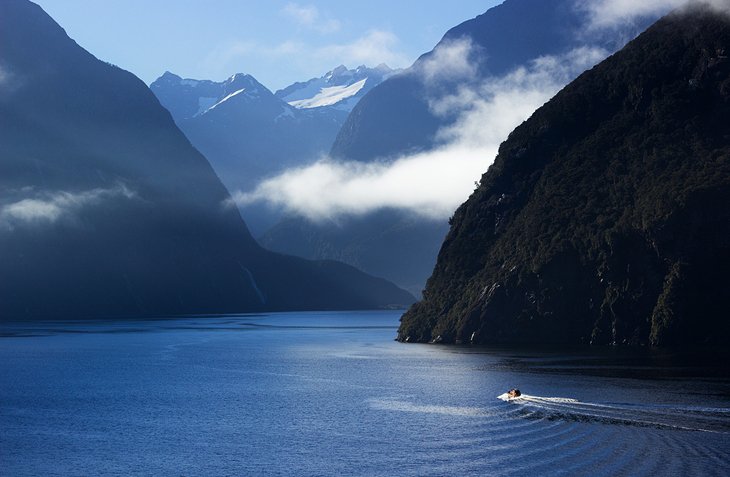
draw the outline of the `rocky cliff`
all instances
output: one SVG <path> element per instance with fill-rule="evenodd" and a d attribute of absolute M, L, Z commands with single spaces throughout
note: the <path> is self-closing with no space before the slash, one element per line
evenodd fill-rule
<path fill-rule="evenodd" d="M 708 7 L 698 6 L 665 17 L 619 52 L 576 79 L 511 134 L 473 195 L 457 211 L 422 300 L 403 316 L 399 333 L 400 340 L 489 343 L 566 343 L 674 345 L 692 343 L 724 343 L 730 336 L 730 316 L 725 298 L 730 287 L 730 87 L 730 17 Z"/>

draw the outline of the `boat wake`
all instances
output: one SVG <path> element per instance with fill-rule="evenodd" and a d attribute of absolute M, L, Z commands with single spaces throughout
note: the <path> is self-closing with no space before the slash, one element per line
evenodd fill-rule
<path fill-rule="evenodd" d="M 649 404 L 582 402 L 576 399 L 563 397 L 545 397 L 522 394 L 518 397 L 510 397 L 505 393 L 496 398 L 521 407 L 524 417 L 535 419 L 543 419 L 655 428 L 660 429 L 719 433 L 730 433 L 730 408 L 716 408 L 696 406 L 684 406 Z"/>
<path fill-rule="evenodd" d="M 408 401 L 393 399 L 372 399 L 367 402 L 371 408 L 380 410 L 406 412 L 426 414 L 435 414 L 455 416 L 483 416 L 488 414 L 485 409 L 475 407 L 455 406 L 435 405 L 419 404 Z"/>

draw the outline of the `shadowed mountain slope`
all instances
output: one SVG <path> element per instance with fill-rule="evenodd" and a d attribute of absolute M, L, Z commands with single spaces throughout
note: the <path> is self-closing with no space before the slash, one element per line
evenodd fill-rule
<path fill-rule="evenodd" d="M 730 18 L 702 6 L 665 17 L 613 56 L 579 77 L 511 134 L 473 195 L 457 211 L 422 300 L 402 317 L 400 340 L 496 343 L 569 343 L 673 345 L 693 343 L 724 343 L 730 336 L 730 324 L 725 298 L 730 285 L 730 153 Z"/>
<path fill-rule="evenodd" d="M 370 308 L 408 302 L 411 296 L 383 280 L 367 276 L 349 266 L 332 262 L 310 262 L 265 251 L 254 241 L 235 208 L 226 205 L 230 197 L 204 157 L 192 147 L 148 88 L 132 74 L 100 61 L 78 46 L 39 6 L 25 0 L 4 0 L 0 7 L 0 319 L 83 318 L 115 315 L 147 316 L 165 314 L 237 312 L 263 310 Z"/>

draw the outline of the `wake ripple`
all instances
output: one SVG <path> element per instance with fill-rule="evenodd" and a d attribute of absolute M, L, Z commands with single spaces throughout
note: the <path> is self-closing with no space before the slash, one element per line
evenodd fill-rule
<path fill-rule="evenodd" d="M 386 399 L 373 399 L 368 401 L 372 409 L 391 411 L 409 412 L 427 414 L 436 414 L 456 416 L 472 416 L 487 415 L 486 409 L 474 407 L 446 406 L 440 405 L 428 405 L 418 404 L 406 401 Z"/>
<path fill-rule="evenodd" d="M 394 397 L 366 400 L 369 409 L 388 412 L 429 415 L 429 423 L 443 422 L 442 437 L 421 443 L 423 453 L 412 457 L 430 464 L 426 467 L 418 466 L 402 475 L 434 476 L 451 475 L 485 475 L 522 476 L 527 475 L 613 477 L 617 476 L 694 475 L 701 469 L 703 475 L 729 476 L 730 465 L 724 453 L 718 451 L 724 441 L 730 442 L 730 410 L 722 408 L 583 402 L 573 398 L 524 395 L 516 400 L 502 397 L 507 403 L 487 403 L 482 407 L 433 404 Z M 717 437 L 699 438 L 688 431 L 715 432 Z M 419 422 L 408 417 L 407 422 Z"/>
<path fill-rule="evenodd" d="M 538 417 L 550 420 L 558 420 L 654 428 L 659 429 L 719 433 L 730 433 L 730 408 L 715 408 L 699 406 L 684 406 L 618 403 L 600 403 L 582 402 L 576 399 L 563 397 L 543 397 L 524 394 L 516 398 L 510 398 L 506 393 L 496 397 L 517 406 L 524 412 L 523 417 L 534 418 Z"/>

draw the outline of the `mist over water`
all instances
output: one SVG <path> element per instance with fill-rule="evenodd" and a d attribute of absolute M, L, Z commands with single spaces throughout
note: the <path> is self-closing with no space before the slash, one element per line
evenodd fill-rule
<path fill-rule="evenodd" d="M 147 322 L 80 322 L 0 325 L 0 468 L 3 475 L 317 475 L 730 475 L 730 373 L 718 356 L 611 350 L 534 351 L 401 344 L 394 342 L 399 312 L 355 312 L 351 313 L 298 313 L 178 319 Z M 522 398 L 506 401 L 498 397 L 512 386 L 523 390 Z"/>

